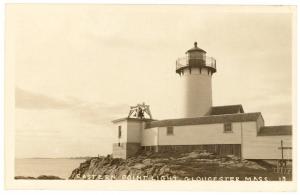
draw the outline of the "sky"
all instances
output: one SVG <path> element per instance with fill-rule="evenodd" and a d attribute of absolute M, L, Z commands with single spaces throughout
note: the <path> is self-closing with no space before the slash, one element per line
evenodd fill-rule
<path fill-rule="evenodd" d="M 111 153 L 114 127 L 111 121 L 128 115 L 129 107 L 144 102 L 149 105 L 154 119 L 178 118 L 182 114 L 178 107 L 182 102 L 180 98 L 181 86 L 180 77 L 175 72 L 175 60 L 183 56 L 187 50 L 193 47 L 193 43 L 197 41 L 199 47 L 207 51 L 207 55 L 214 57 L 217 61 L 217 72 L 213 76 L 213 106 L 221 105 L 242 104 L 246 112 L 262 112 L 266 125 L 290 125 L 292 121 L 292 13 L 288 7 L 254 7 L 151 6 L 118 6 L 89 4 L 68 5 L 16 4 L 7 6 L 6 21 L 6 45 L 12 48 L 9 53 L 13 63 L 7 66 L 15 66 L 15 154 L 17 158 L 38 157 L 56 157 L 93 156 Z"/>

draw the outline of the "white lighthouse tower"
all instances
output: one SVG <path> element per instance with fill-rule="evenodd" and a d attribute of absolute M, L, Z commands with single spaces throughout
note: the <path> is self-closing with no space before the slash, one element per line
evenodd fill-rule
<path fill-rule="evenodd" d="M 181 94 L 183 95 L 183 106 L 182 110 L 184 118 L 198 117 L 203 116 L 209 113 L 212 106 L 212 76 L 216 71 L 216 61 L 214 58 L 206 56 L 206 52 L 197 46 L 197 42 L 195 42 L 194 47 L 186 52 L 186 57 L 180 58 L 176 61 L 176 71 L 180 76 L 181 81 L 183 85 L 183 90 Z"/>

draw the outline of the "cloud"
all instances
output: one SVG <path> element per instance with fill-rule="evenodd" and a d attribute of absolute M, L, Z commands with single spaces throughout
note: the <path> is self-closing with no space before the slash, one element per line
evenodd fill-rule
<path fill-rule="evenodd" d="M 89 102 L 78 99 L 73 97 L 69 97 L 65 99 L 61 99 L 53 97 L 38 93 L 32 92 L 16 87 L 15 92 L 15 104 L 16 108 L 28 110 L 44 110 L 48 109 L 57 110 L 64 110 L 69 112 L 73 115 L 84 121 L 93 124 L 105 124 L 110 123 L 110 121 L 116 118 L 121 117 L 120 114 L 126 115 L 130 105 L 122 104 L 108 104 L 100 102 Z"/>
<path fill-rule="evenodd" d="M 72 105 L 66 101 L 50 97 L 42 94 L 30 92 L 17 87 L 16 86 L 15 93 L 15 104 L 16 108 L 29 109 L 34 109 L 38 110 L 43 109 L 61 109 L 70 108 Z"/>

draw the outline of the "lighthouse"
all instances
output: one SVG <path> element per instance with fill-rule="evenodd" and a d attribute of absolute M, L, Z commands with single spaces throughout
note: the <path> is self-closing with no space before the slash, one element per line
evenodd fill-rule
<path fill-rule="evenodd" d="M 176 64 L 176 72 L 180 77 L 182 84 L 182 89 L 181 93 L 183 102 L 182 107 L 183 118 L 188 118 L 205 116 L 210 112 L 212 105 L 212 76 L 216 71 L 216 59 L 207 56 L 205 51 L 197 46 L 197 42 L 195 42 L 194 47 L 188 50 L 185 57 L 177 59 Z"/>
<path fill-rule="evenodd" d="M 281 159 L 281 162 L 292 159 L 292 125 L 270 126 L 265 126 L 263 117 L 260 112 L 245 112 L 241 104 L 212 106 L 212 76 L 216 71 L 216 59 L 206 56 L 206 51 L 199 48 L 195 42 L 194 47 L 187 51 L 185 57 L 179 58 L 176 62 L 176 72 L 183 87 L 179 94 L 182 94 L 184 99 L 182 109 L 184 115 L 177 118 L 165 119 L 161 120 L 157 119 L 153 119 L 149 105 L 144 104 L 138 104 L 130 107 L 129 114 L 124 118 L 113 120 L 114 126 L 114 130 L 113 157 L 126 159 L 140 155 L 142 151 L 163 152 L 162 154 L 166 154 L 171 151 L 176 151 L 176 154 L 183 152 L 189 152 L 202 150 L 221 156 L 234 155 L 243 159 Z"/>

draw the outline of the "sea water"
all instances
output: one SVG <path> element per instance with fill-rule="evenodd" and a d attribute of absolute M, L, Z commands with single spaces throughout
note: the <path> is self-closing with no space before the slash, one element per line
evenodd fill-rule
<path fill-rule="evenodd" d="M 47 158 L 29 158 L 27 159 L 16 159 L 15 162 L 15 176 L 28 176 L 37 177 L 41 175 L 52 175 L 57 176 L 61 178 L 67 179 L 75 168 L 79 167 L 80 163 L 84 162 L 85 160 L 86 159 L 81 159 L 61 158 L 53 159 Z"/>

